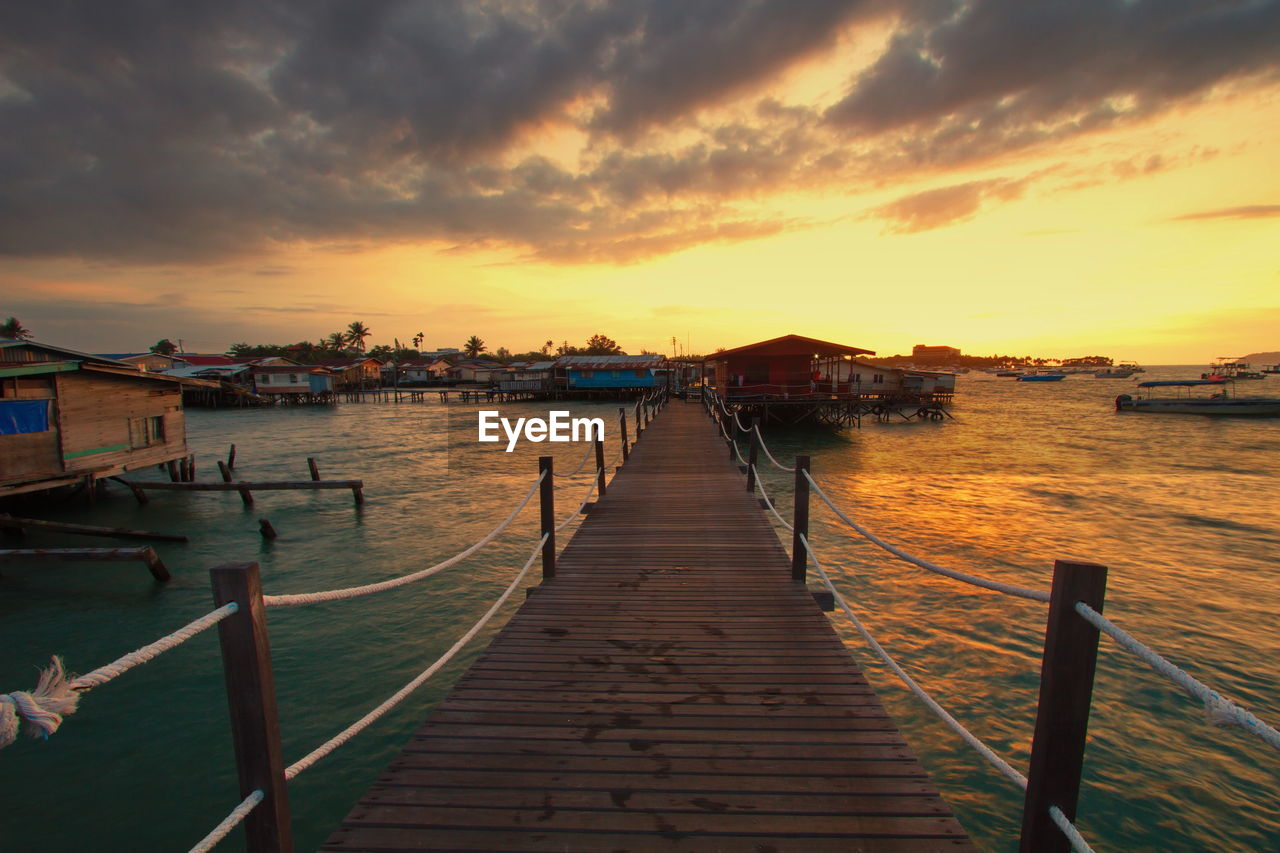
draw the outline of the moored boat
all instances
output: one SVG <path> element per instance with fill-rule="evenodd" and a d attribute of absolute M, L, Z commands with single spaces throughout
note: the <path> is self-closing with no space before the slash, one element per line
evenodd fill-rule
<path fill-rule="evenodd" d="M 1016 377 L 1016 381 L 1036 381 L 1040 382 L 1059 381 L 1065 379 L 1065 374 L 1056 372 L 1052 373 L 1033 373 L 1020 375 Z"/>
<path fill-rule="evenodd" d="M 1227 380 L 1221 377 L 1202 379 L 1140 382 L 1137 387 L 1141 389 L 1164 388 L 1175 390 L 1174 396 L 1167 397 L 1121 394 L 1114 399 L 1116 411 L 1216 415 L 1238 415 L 1273 416 L 1280 415 L 1280 398 L 1234 397 L 1227 389 Z M 1209 396 L 1192 396 L 1191 389 L 1209 386 L 1215 389 Z"/>

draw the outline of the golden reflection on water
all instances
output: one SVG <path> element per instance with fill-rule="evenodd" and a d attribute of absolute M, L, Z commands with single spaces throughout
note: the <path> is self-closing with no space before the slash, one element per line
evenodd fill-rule
<path fill-rule="evenodd" d="M 1119 389 L 1084 376 L 1045 386 L 963 377 L 953 423 L 868 425 L 837 440 L 775 430 L 768 443 L 781 460 L 813 444 L 813 474 L 834 501 L 879 537 L 937 564 L 1010 583 L 1048 589 L 1054 559 L 1088 560 L 1110 566 L 1106 613 L 1180 665 L 1273 723 L 1280 722 L 1280 518 L 1280 420 L 1117 415 L 1109 401 Z M 1280 788 L 1280 760 L 1268 746 L 1237 731 L 1208 727 L 1195 701 L 1103 640 L 1079 825 L 1101 850 L 1280 850 L 1280 823 L 1274 811 Z M 1034 718 L 1044 617 L 1043 606 L 960 585 L 898 560 L 857 537 L 823 507 L 815 507 L 811 540 L 879 641 L 955 715 L 1018 768 L 1026 766 Z M 849 628 L 839 628 L 972 834 L 990 850 L 1015 850 L 1022 797 L 896 683 Z M 787 491 L 787 475 L 771 472 L 770 492 Z"/>

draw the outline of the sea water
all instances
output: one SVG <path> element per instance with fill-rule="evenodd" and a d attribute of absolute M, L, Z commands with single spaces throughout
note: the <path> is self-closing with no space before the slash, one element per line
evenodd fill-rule
<path fill-rule="evenodd" d="M 1154 368 L 1127 381 L 1077 376 L 1053 383 L 1022 383 L 979 374 L 961 376 L 952 418 L 939 423 L 865 420 L 860 430 L 766 430 L 768 446 L 785 465 L 799 452 L 811 454 L 814 476 L 834 501 L 875 534 L 935 563 L 1005 581 L 1047 589 L 1054 559 L 1081 559 L 1110 566 L 1106 614 L 1192 673 L 1273 724 L 1280 722 L 1280 421 L 1114 412 L 1113 397 L 1139 380 L 1199 375 L 1196 368 Z M 38 509 L 42 518 L 188 534 L 189 544 L 154 543 L 175 578 L 155 584 L 140 563 L 9 563 L 0 568 L 0 692 L 33 687 L 37 668 L 59 653 L 72 671 L 85 673 L 212 610 L 208 568 L 226 562 L 258 562 L 269 594 L 330 589 L 379 580 L 433 565 L 486 535 L 526 494 L 537 474 L 537 456 L 552 454 L 559 472 L 569 475 L 583 458 L 583 446 L 521 442 L 512 453 L 476 442 L 475 404 L 427 402 L 190 411 L 186 415 L 200 480 L 217 479 L 216 462 L 235 444 L 237 478 L 248 480 L 307 480 L 310 456 L 326 479 L 363 478 L 366 504 L 356 506 L 348 491 L 257 492 L 254 508 L 243 506 L 237 493 L 155 493 L 140 507 L 122 486 L 88 509 L 80 496 Z M 239 802 L 216 631 L 211 631 L 83 696 L 80 709 L 47 742 L 25 738 L 1 752 L 0 850 L 187 850 Z M 1103 638 L 1078 824 L 1098 851 L 1280 851 L 1280 755 L 1250 734 L 1210 724 L 1196 701 Z M 1026 768 L 1035 713 L 1045 605 L 987 592 L 928 574 L 862 541 L 816 500 L 811 509 L 813 546 L 863 620 L 900 663 L 956 716 L 1015 766 Z M 375 596 L 270 612 L 268 617 L 286 763 L 290 764 L 391 695 L 465 633 L 528 558 L 537 538 L 537 511 L 532 503 L 494 543 L 463 563 L 420 583 Z M 965 827 L 985 851 L 1015 850 L 1022 796 L 897 683 L 840 615 L 831 618 Z M 461 656 L 393 712 L 289 784 L 297 850 L 316 849 L 523 597 L 519 595 Z M 580 500 L 591 478 L 590 463 L 575 475 L 556 477 L 557 516 L 564 517 Z M 762 480 L 785 516 L 790 513 L 793 476 L 762 461 Z M 605 417 L 612 432 L 605 438 L 611 460 L 618 449 L 616 404 L 575 404 L 574 416 Z M 85 547 L 118 543 L 30 533 L 22 547 Z M 1241 384 L 1241 393 L 1280 395 L 1280 377 Z M 510 417 L 546 416 L 547 403 L 504 404 Z M 280 534 L 269 542 L 258 533 L 266 517 Z M 218 849 L 244 849 L 238 832 Z"/>

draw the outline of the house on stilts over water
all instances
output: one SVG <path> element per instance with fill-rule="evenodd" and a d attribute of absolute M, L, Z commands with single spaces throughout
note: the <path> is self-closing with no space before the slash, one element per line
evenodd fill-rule
<path fill-rule="evenodd" d="M 142 467 L 185 459 L 188 455 L 182 399 L 183 380 L 138 369 L 132 364 L 26 340 L 0 340 L 0 497 L 82 483 L 91 488 L 96 480 Z"/>
<path fill-rule="evenodd" d="M 863 416 L 870 415 L 886 421 L 895 418 L 940 420 L 947 416 L 943 406 L 954 398 L 955 375 L 881 365 L 864 359 L 875 351 L 791 334 L 707 355 L 703 363 L 704 385 L 731 409 L 753 416 L 761 423 L 792 424 L 807 423 L 834 426 L 859 425 Z"/>

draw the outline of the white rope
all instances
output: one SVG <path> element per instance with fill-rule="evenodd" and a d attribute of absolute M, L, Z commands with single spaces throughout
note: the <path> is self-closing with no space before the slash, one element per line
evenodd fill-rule
<path fill-rule="evenodd" d="M 1220 726 L 1235 725 L 1255 735 L 1274 748 L 1280 751 L 1280 732 L 1231 700 L 1224 697 L 1154 651 L 1083 602 L 1077 602 L 1074 608 L 1083 618 L 1154 669 L 1181 687 L 1203 704 L 1206 717 L 1210 723 Z"/>
<path fill-rule="evenodd" d="M 1048 603 L 1050 596 L 1048 592 L 999 582 L 945 568 L 914 556 L 880 539 L 853 520 L 834 504 L 808 472 L 804 472 L 805 477 L 816 492 L 840 519 L 874 544 L 905 561 L 940 575 L 969 584 L 1010 595 Z"/>
<path fill-rule="evenodd" d="M 246 816 L 264 800 L 265 796 L 263 790 L 255 789 L 221 822 L 204 838 L 190 849 L 189 853 L 207 853 L 211 850 L 245 819 Z"/>
<path fill-rule="evenodd" d="M 560 477 L 570 477 L 579 473 L 586 464 L 587 460 L 592 454 L 594 447 L 594 443 L 588 443 L 586 451 L 577 467 L 573 471 L 563 473 L 559 472 L 555 472 L 555 476 Z"/>
<path fill-rule="evenodd" d="M 484 627 L 516 590 L 528 572 L 548 538 L 549 534 L 544 534 L 535 547 L 529 558 L 511 583 L 485 615 L 442 656 L 434 663 L 377 707 L 303 758 L 286 768 L 284 774 L 286 780 L 291 780 L 353 737 L 381 717 L 420 686 L 446 664 Z"/>
<path fill-rule="evenodd" d="M 759 424 L 757 424 L 753 427 L 757 434 L 760 448 L 763 449 L 765 454 L 774 466 L 784 471 L 794 473 L 796 468 L 782 465 L 771 453 L 765 443 Z"/>
<path fill-rule="evenodd" d="M 238 605 L 232 602 L 205 615 L 174 632 L 85 675 L 68 679 L 61 658 L 54 656 L 49 667 L 41 671 L 36 688 L 31 691 L 16 691 L 0 695 L 0 749 L 15 741 L 21 723 L 25 723 L 29 735 L 46 739 L 58 729 L 66 716 L 76 712 L 80 694 L 107 683 L 132 668 L 148 661 L 190 639 L 238 610 Z"/>
<path fill-rule="evenodd" d="M 145 663 L 215 625 L 223 619 L 239 611 L 239 605 L 235 602 L 230 602 L 164 637 L 150 644 L 123 656 L 115 661 L 76 678 L 70 683 L 75 690 L 86 691 L 107 683 L 135 666 Z"/>
<path fill-rule="evenodd" d="M 583 511 L 591 496 L 594 492 L 599 482 L 594 478 L 589 482 L 589 486 L 584 497 L 580 502 L 578 507 L 571 513 L 555 528 L 554 532 L 558 533 L 575 520 Z"/>
<path fill-rule="evenodd" d="M 999 771 L 1025 791 L 1028 783 L 1025 776 L 1005 761 L 968 730 L 944 709 L 897 664 L 867 630 L 832 583 L 813 551 L 806 537 L 802 534 L 800 539 L 822 580 L 867 643 L 916 696 L 922 700 L 936 715 Z"/>
<path fill-rule="evenodd" d="M 1049 814 L 1051 818 L 1069 840 L 1073 849 L 1077 853 L 1094 853 L 1093 849 L 1057 805 L 1049 806 Z"/>
<path fill-rule="evenodd" d="M 735 411 L 732 413 L 736 425 L 739 430 L 749 433 L 751 429 L 747 427 L 743 426 L 740 416 L 740 411 Z"/>
<path fill-rule="evenodd" d="M 433 575 L 456 564 L 490 543 L 505 530 L 532 498 L 546 474 L 543 470 L 523 499 L 508 516 L 484 537 L 472 546 L 433 566 L 410 574 L 387 580 L 355 587 L 310 593 L 285 595 L 263 595 L 264 606 L 295 606 L 353 598 L 399 587 Z"/>
<path fill-rule="evenodd" d="M 779 522 L 784 527 L 789 531 L 794 531 L 793 525 L 787 522 L 778 512 L 774 506 L 772 501 L 766 492 L 758 472 L 752 465 L 752 470 L 755 471 L 755 483 L 759 490 L 764 500 L 765 504 Z"/>

